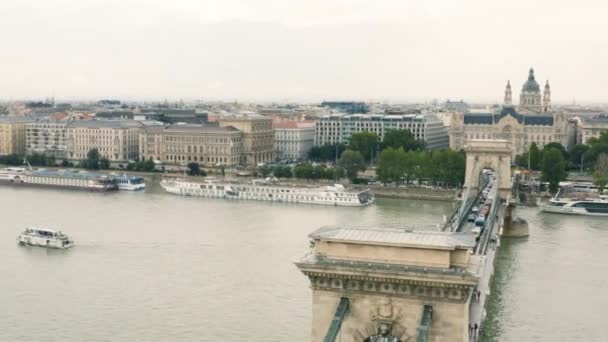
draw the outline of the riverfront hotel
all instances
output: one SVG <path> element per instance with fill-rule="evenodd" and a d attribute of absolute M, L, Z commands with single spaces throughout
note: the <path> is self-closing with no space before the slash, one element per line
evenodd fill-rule
<path fill-rule="evenodd" d="M 518 106 L 513 105 L 511 83 L 507 81 L 504 96 L 504 102 L 502 106 L 481 112 L 465 111 L 454 112 L 450 129 L 450 147 L 455 150 L 463 149 L 469 139 L 500 139 L 511 142 L 513 156 L 526 152 L 532 143 L 536 143 L 541 149 L 545 144 L 556 142 L 568 147 L 568 140 L 567 133 L 568 123 L 563 112 L 552 111 L 551 102 L 551 90 L 548 80 L 545 85 L 542 94 L 540 88 L 535 78 L 534 70 L 530 68 L 527 80 L 522 87 Z"/>
<path fill-rule="evenodd" d="M 395 112 L 388 113 L 368 114 L 334 114 L 320 117 L 316 123 L 314 141 L 315 146 L 340 143 L 347 144 L 352 134 L 366 131 L 375 133 L 382 141 L 386 132 L 390 130 L 408 130 L 414 135 L 415 139 L 425 142 L 427 148 L 432 149 L 436 149 L 447 148 L 449 144 L 449 136 L 440 119 L 434 114 L 407 114 Z"/>

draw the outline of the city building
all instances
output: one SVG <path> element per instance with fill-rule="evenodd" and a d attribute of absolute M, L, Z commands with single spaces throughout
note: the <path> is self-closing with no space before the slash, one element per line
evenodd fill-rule
<path fill-rule="evenodd" d="M 150 159 L 171 165 L 186 165 L 191 162 L 195 162 L 205 166 L 226 166 L 231 167 L 246 163 L 243 152 L 243 133 L 231 126 L 223 127 L 216 123 L 206 124 L 174 124 L 169 126 L 157 125 L 151 125 L 143 129 L 139 138 L 139 153 L 142 159 Z"/>
<path fill-rule="evenodd" d="M 339 111 L 351 114 L 355 114 L 359 113 L 364 114 L 369 112 L 369 107 L 367 103 L 361 102 L 354 102 L 332 101 L 325 101 L 321 103 L 321 107 L 327 107 Z"/>
<path fill-rule="evenodd" d="M 530 69 L 527 81 L 523 84 L 520 96 L 520 105 L 516 107 L 512 103 L 512 91 L 510 82 L 508 81 L 505 89 L 503 105 L 485 110 L 471 110 L 454 113 L 451 119 L 450 133 L 450 148 L 460 150 L 465 146 L 468 139 L 503 139 L 511 142 L 513 156 L 524 153 L 534 141 L 541 149 L 546 143 L 557 142 L 568 148 L 568 121 L 562 112 L 552 111 L 550 98 L 551 92 L 547 81 L 542 95 L 539 86 L 535 79 L 534 70 Z"/>
<path fill-rule="evenodd" d="M 283 121 L 274 124 L 275 132 L 275 149 L 277 159 L 302 159 L 306 158 L 314 143 L 314 132 L 315 122 Z"/>
<path fill-rule="evenodd" d="M 404 130 L 408 130 L 414 135 L 415 139 L 425 142 L 427 148 L 434 149 L 447 148 L 449 144 L 449 136 L 440 119 L 434 114 L 399 114 L 391 112 L 391 114 L 334 114 L 320 117 L 315 126 L 315 132 L 314 145 L 317 146 L 340 143 L 347 144 L 352 134 L 367 131 L 377 134 L 382 141 L 387 131 L 399 129 Z"/>
<path fill-rule="evenodd" d="M 113 111 L 99 112 L 95 114 L 95 118 L 100 119 L 114 119 L 133 120 L 134 118 L 134 113 L 131 111 L 126 111 L 122 110 L 124 111 Z"/>
<path fill-rule="evenodd" d="M 44 118 L 26 124 L 26 153 L 31 154 L 36 153 L 54 157 L 58 159 L 63 159 L 68 157 L 67 148 L 67 125 L 72 119 L 66 115 L 56 115 Z"/>
<path fill-rule="evenodd" d="M 20 154 L 21 155 L 25 154 L 26 148 L 26 125 L 31 122 L 33 122 L 33 118 L 22 116 L 0 116 L 0 155 Z"/>
<path fill-rule="evenodd" d="M 608 131 L 608 114 L 598 114 L 600 115 L 586 116 L 579 116 L 575 118 L 576 126 L 576 137 L 575 144 L 583 144 L 587 143 L 589 139 L 594 138 L 599 138 L 600 134 Z"/>
<path fill-rule="evenodd" d="M 140 121 L 126 120 L 78 120 L 70 123 L 66 126 L 67 138 L 67 148 L 68 158 L 72 160 L 81 160 L 87 158 L 87 153 L 92 149 L 97 148 L 101 156 L 117 162 L 139 160 L 139 135 L 145 126 Z"/>
<path fill-rule="evenodd" d="M 243 133 L 243 144 L 244 164 L 248 166 L 255 166 L 261 163 L 268 163 L 274 161 L 274 132 L 272 124 L 272 119 L 255 113 L 245 113 L 241 114 L 235 114 L 222 116 L 218 120 L 220 127 L 226 127 L 231 126 L 237 129 Z"/>

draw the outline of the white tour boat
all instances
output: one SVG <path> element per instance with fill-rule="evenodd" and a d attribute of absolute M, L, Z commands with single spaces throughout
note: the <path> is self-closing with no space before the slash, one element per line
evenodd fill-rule
<path fill-rule="evenodd" d="M 312 187 L 281 184 L 265 180 L 255 180 L 249 183 L 229 182 L 219 182 L 212 178 L 208 178 L 204 181 L 200 182 L 184 179 L 163 179 L 160 185 L 167 192 L 174 194 L 189 196 L 197 196 L 213 198 L 240 199 L 295 203 L 324 204 L 340 206 L 365 206 L 374 203 L 374 195 L 367 189 L 346 189 L 342 184 L 336 184 L 332 186 L 318 187 Z"/>
<path fill-rule="evenodd" d="M 576 215 L 599 216 L 608 217 L 608 200 L 601 198 L 587 198 L 583 199 L 565 198 L 553 198 L 547 203 L 539 203 L 540 210 L 544 212 L 566 214 Z"/>
<path fill-rule="evenodd" d="M 125 174 L 119 175 L 112 172 L 111 177 L 113 181 L 118 187 L 119 190 L 132 190 L 130 191 L 144 190 L 146 187 L 146 185 L 143 177 L 135 176 L 130 176 Z"/>
<path fill-rule="evenodd" d="M 66 249 L 71 247 L 74 245 L 74 241 L 60 231 L 43 228 L 27 228 L 24 232 L 19 235 L 17 240 L 20 244 L 30 246 L 37 246 L 51 248 Z"/>

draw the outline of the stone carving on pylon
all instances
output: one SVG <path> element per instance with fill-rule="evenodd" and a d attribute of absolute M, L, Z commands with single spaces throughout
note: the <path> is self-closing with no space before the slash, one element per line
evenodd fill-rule
<path fill-rule="evenodd" d="M 401 316 L 401 308 L 394 306 L 393 305 L 389 297 L 378 298 L 370 311 L 370 322 L 358 332 L 359 341 L 368 342 L 406 342 L 411 336 L 406 332 L 406 328 L 399 323 Z"/>

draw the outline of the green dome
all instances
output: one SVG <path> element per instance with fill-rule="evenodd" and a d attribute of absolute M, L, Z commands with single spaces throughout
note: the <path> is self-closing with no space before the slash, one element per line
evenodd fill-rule
<path fill-rule="evenodd" d="M 529 76 L 527 81 L 524 84 L 522 90 L 524 92 L 535 92 L 539 93 L 540 92 L 540 88 L 539 84 L 535 81 L 534 70 L 531 68 L 529 72 Z"/>

